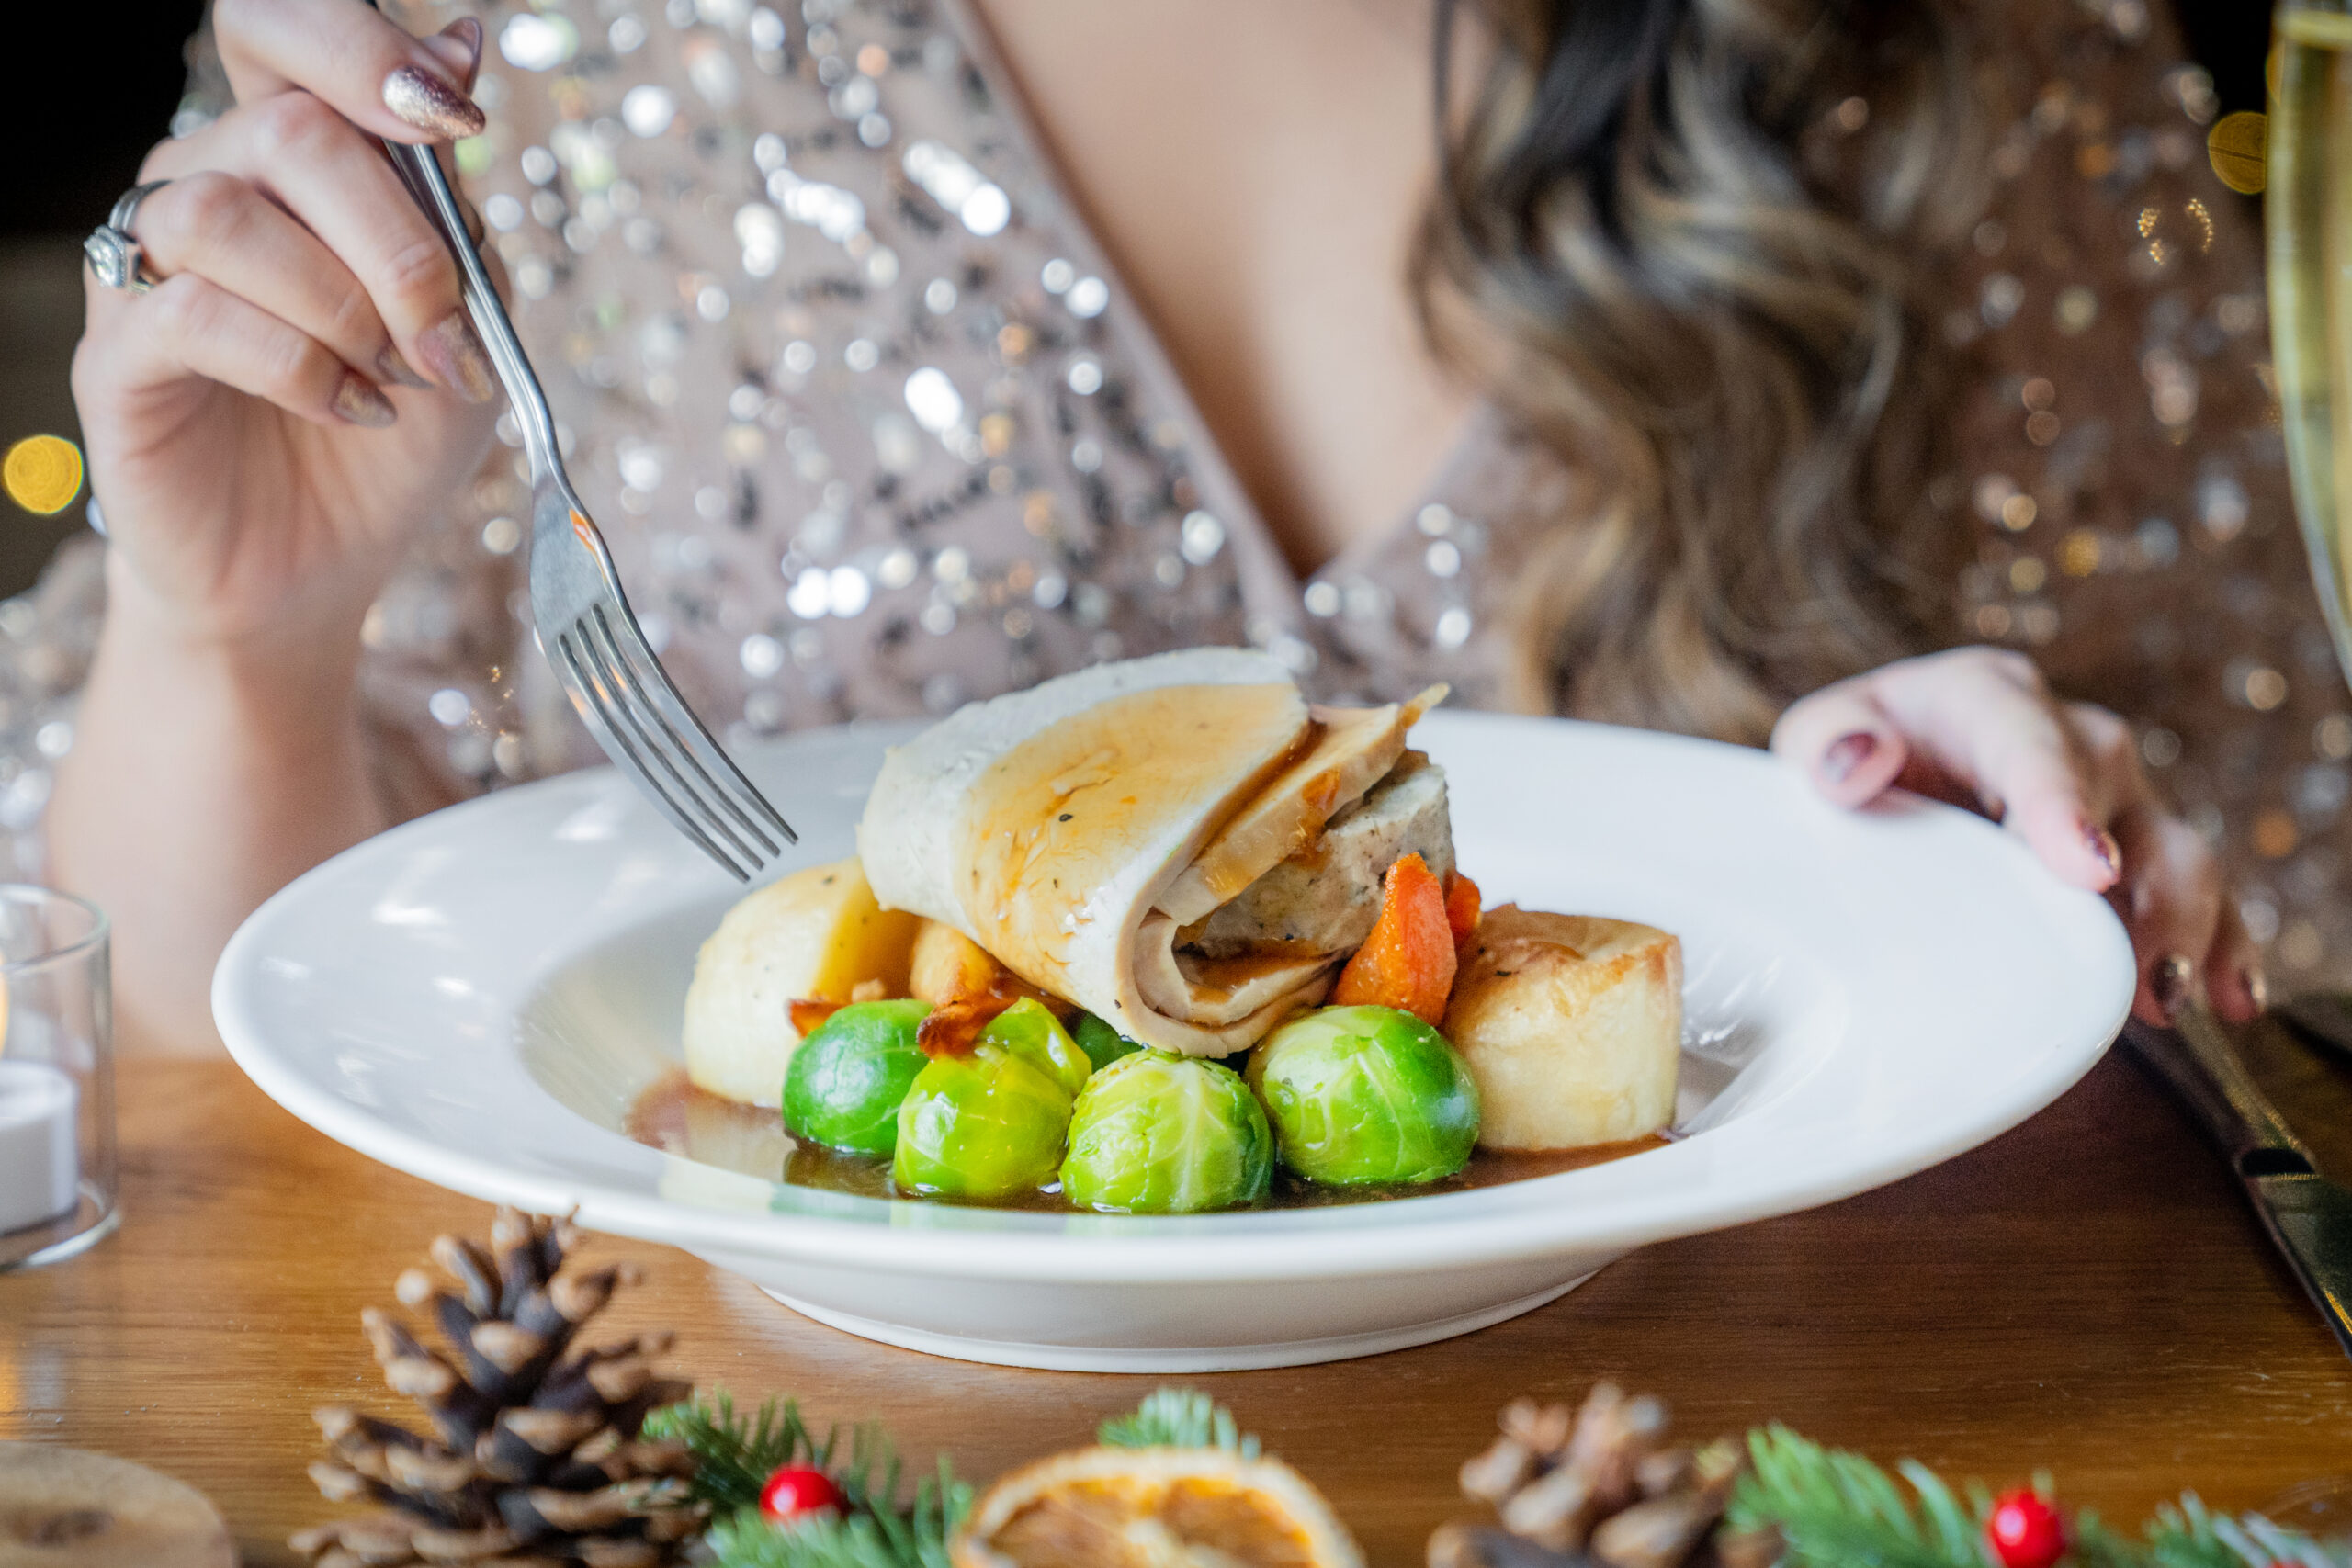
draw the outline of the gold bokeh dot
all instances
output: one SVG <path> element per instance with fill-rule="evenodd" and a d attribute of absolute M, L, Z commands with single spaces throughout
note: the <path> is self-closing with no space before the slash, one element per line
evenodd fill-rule
<path fill-rule="evenodd" d="M 2262 812 L 2255 818 L 2251 835 L 2253 846 L 2257 854 L 2267 859 L 2283 859 L 2293 851 L 2300 839 L 2293 818 L 2284 810 L 2273 808 Z"/>
<path fill-rule="evenodd" d="M 83 457 L 73 442 L 44 434 L 25 438 L 13 445 L 0 462 L 0 479 L 11 499 L 26 511 L 43 515 L 55 513 L 72 502 L 80 492 L 84 473 Z"/>
<path fill-rule="evenodd" d="M 2069 576 L 2083 577 L 2091 575 L 2098 570 L 2103 551 L 2100 537 L 2095 530 L 2088 528 L 2076 528 L 2066 535 L 2060 545 L 2059 557 L 2062 570 Z"/>
<path fill-rule="evenodd" d="M 2217 176 L 2232 190 L 2247 195 L 2261 194 L 2267 182 L 2267 116 L 2257 111 L 2237 111 L 2223 117 L 2212 126 L 2208 135 L 2209 160 Z"/>

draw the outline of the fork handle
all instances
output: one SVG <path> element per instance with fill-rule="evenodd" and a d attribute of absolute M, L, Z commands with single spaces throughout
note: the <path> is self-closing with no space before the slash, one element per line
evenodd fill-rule
<path fill-rule="evenodd" d="M 460 271 L 462 298 L 513 410 L 535 477 L 553 477 L 568 489 L 551 409 L 505 310 L 483 266 L 458 203 L 432 148 L 384 140 L 382 143 L 404 186 L 458 262 Z M 381 13 L 382 0 L 365 0 Z"/>
<path fill-rule="evenodd" d="M 387 141 L 383 143 L 406 186 L 459 265 L 464 301 L 517 419 L 527 456 L 539 475 L 564 477 L 551 410 L 506 311 L 474 246 L 457 201 L 432 148 Z"/>

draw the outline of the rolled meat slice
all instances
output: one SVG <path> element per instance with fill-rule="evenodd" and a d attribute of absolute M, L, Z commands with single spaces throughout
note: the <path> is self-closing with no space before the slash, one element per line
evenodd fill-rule
<path fill-rule="evenodd" d="M 1093 1011 L 1136 1042 L 1185 1055 L 1221 1055 L 1248 1047 L 1293 1010 L 1320 1001 L 1340 953 L 1320 944 L 1243 936 L 1205 952 L 1191 941 L 1271 870 L 1313 853 L 1327 824 L 1378 787 L 1404 758 L 1404 730 L 1442 691 L 1388 709 L 1310 709 L 1279 662 L 1248 651 L 1213 648 L 1099 666 L 960 711 L 888 756 L 870 795 L 857 838 L 867 877 L 883 907 L 911 910 L 958 929 L 1029 983 Z"/>

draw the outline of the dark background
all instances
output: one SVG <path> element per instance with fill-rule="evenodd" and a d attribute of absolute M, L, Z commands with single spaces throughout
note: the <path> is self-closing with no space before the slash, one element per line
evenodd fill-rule
<path fill-rule="evenodd" d="M 130 185 L 146 149 L 165 132 L 184 83 L 183 43 L 202 16 L 202 0 L 54 0 L 12 9 L 12 46 L 24 105 L 51 104 L 19 111 L 15 147 L 0 175 L 0 448 L 29 434 L 50 433 L 80 439 L 66 379 L 82 310 L 79 241 Z M 2177 0 L 2189 51 L 2213 73 L 2223 112 L 2262 108 L 2267 7 L 2251 0 Z M 82 526 L 80 502 L 52 517 L 35 516 L 0 500 L 0 596 L 28 586 L 57 541 Z"/>

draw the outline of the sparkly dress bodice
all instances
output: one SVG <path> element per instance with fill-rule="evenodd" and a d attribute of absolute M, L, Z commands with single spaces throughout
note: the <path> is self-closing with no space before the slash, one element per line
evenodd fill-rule
<path fill-rule="evenodd" d="M 1303 582 L 1294 575 L 1051 167 L 982 28 L 960 0 L 575 0 L 556 6 L 411 0 L 387 7 L 421 33 L 470 10 L 492 39 L 477 96 L 492 121 L 457 157 L 511 280 L 517 321 L 557 411 L 571 474 L 604 527 L 649 636 L 706 717 L 740 734 L 933 713 L 1094 660 L 1212 641 L 1266 647 L 1321 696 L 1388 698 L 1439 680 L 1474 706 L 1511 704 L 1511 576 L 1539 531 L 1577 525 L 1577 485 L 1495 416 L 1477 418 L 1419 499 Z M 1965 371 L 1950 471 L 1921 476 L 1969 558 L 1951 593 L 1952 637 L 2030 649 L 2063 688 L 2132 716 L 2155 777 L 2241 868 L 2247 916 L 2290 984 L 2318 970 L 2352 974 L 2352 910 L 2333 897 L 2352 717 L 2301 564 L 2269 395 L 2256 212 L 2206 165 L 2212 88 L 2144 0 L 1980 0 L 1994 197 L 1962 254 L 1937 267 L 1945 335 Z M 532 646 L 521 579 L 528 491 L 509 422 L 501 446 L 368 615 L 363 679 L 388 790 L 408 810 L 594 757 Z M 68 556 L 42 592 L 0 608 L 18 695 L 0 809 L 28 870 L 49 764 L 63 749 L 97 590 L 86 559 Z M 201 36 L 183 130 L 226 101 Z"/>

